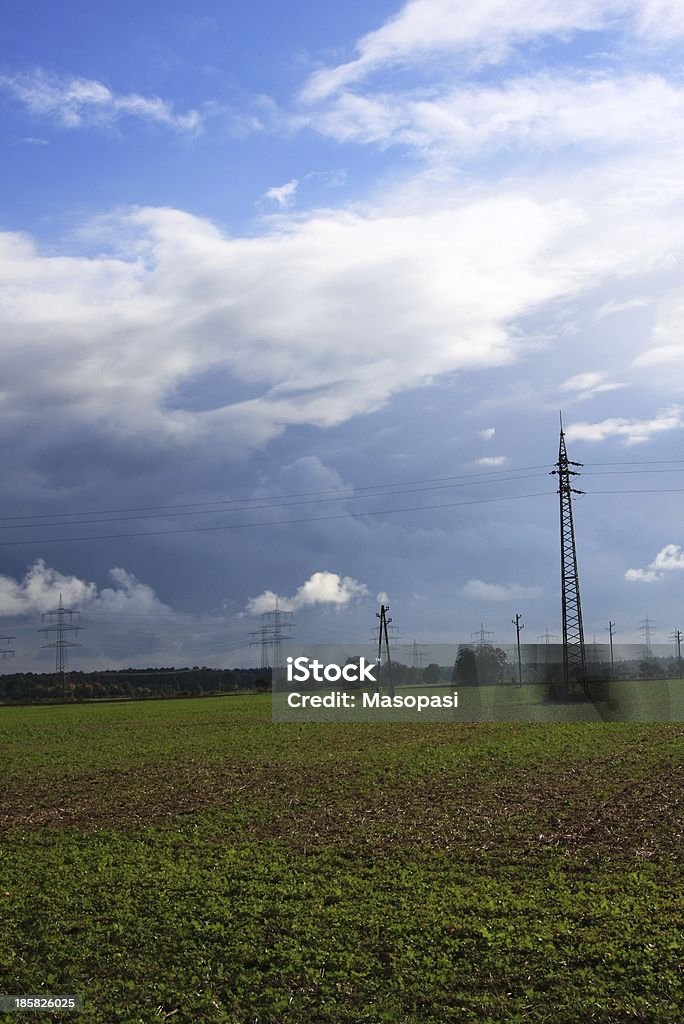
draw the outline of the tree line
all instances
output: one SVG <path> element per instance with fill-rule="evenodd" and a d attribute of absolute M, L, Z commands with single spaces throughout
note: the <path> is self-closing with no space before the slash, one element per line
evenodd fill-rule
<path fill-rule="evenodd" d="M 56 673 L 39 673 L 27 672 L 0 675 L 0 703 L 29 703 L 54 700 L 133 699 L 195 696 L 242 691 L 266 691 L 271 687 L 271 670 L 251 668 L 220 669 L 195 666 L 191 668 L 155 668 L 86 672 L 73 671 L 68 674 L 65 690 L 61 676 Z"/>

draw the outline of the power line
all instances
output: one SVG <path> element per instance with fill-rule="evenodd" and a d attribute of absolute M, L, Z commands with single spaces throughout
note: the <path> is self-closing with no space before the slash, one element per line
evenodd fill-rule
<path fill-rule="evenodd" d="M 280 526 L 316 522 L 369 517 L 416 511 L 429 511 L 528 498 L 547 496 L 553 492 L 545 491 L 525 494 L 476 499 L 460 502 L 374 510 L 361 512 L 350 512 L 328 516 L 304 517 L 296 519 L 249 523 L 237 523 L 203 527 L 193 527 L 171 530 L 144 531 L 112 534 L 53 538 L 35 538 L 22 540 L 0 541 L 0 547 L 21 546 L 40 544 L 83 542 L 95 540 L 126 539 L 145 537 L 168 536 L 190 533 L 215 532 L 230 530 Z M 586 496 L 598 495 L 684 493 L 684 488 L 650 488 L 648 489 L 629 489 L 597 490 L 586 492 Z M 69 526 L 73 524 L 64 523 L 60 524 L 41 524 Z"/>
<path fill-rule="evenodd" d="M 383 497 L 388 497 L 401 494 L 420 493 L 466 486 L 465 482 L 428 487 L 410 488 L 388 492 L 381 492 L 366 494 L 352 494 L 343 499 L 336 497 L 319 498 L 314 501 L 308 499 L 290 502 L 271 502 L 266 504 L 240 507 L 232 509 L 196 509 L 191 511 L 162 513 L 149 516 L 125 516 L 107 519 L 90 519 L 65 522 L 33 523 L 10 525 L 0 523 L 0 530 L 46 528 L 63 526 L 68 527 L 84 525 L 100 525 L 111 522 L 182 517 L 197 515 L 218 514 L 225 512 L 237 512 L 286 508 L 302 505 Z M 547 473 L 536 473 L 519 476 L 511 476 L 504 481 L 496 480 L 486 480 L 476 481 L 475 484 L 483 484 L 509 482 L 544 477 Z"/>
<path fill-rule="evenodd" d="M 480 479 L 484 477 L 504 478 L 511 475 L 547 469 L 546 464 L 537 466 L 523 467 L 495 470 L 472 474 L 465 474 L 417 480 L 408 480 L 357 486 L 351 484 L 344 487 L 317 491 L 309 491 L 273 496 L 273 500 L 282 500 L 293 498 L 314 497 L 320 495 L 338 495 L 347 491 L 360 491 L 438 483 L 453 481 Z M 76 515 L 95 515 L 114 514 L 120 512 L 161 511 L 165 509 L 190 508 L 208 505 L 218 505 L 260 501 L 266 500 L 266 496 L 254 497 L 232 498 L 218 500 L 153 506 L 146 506 L 37 515 L 9 516 L 1 516 L 2 521 L 47 518 L 58 518 Z"/>
<path fill-rule="evenodd" d="M 0 541 L 0 547 L 19 546 L 38 544 L 82 542 L 95 540 L 124 539 L 206 532 L 218 532 L 228 530 L 280 526 L 313 522 L 341 520 L 415 511 L 427 511 L 535 497 L 547 496 L 553 492 L 546 491 L 520 495 L 504 496 L 470 500 L 462 502 L 417 506 L 351 513 L 346 513 L 329 516 L 307 517 L 289 520 L 278 520 L 260 523 L 242 523 L 205 527 L 191 527 L 173 530 L 157 531 L 146 531 L 114 534 L 53 538 L 37 538 L 24 540 Z"/>
<path fill-rule="evenodd" d="M 413 493 L 403 489 L 421 485 L 436 485 L 455 486 L 454 481 L 496 482 L 532 478 L 521 474 L 547 469 L 546 465 L 533 466 L 496 470 L 480 473 L 363 485 L 350 485 L 341 488 L 277 495 L 270 499 L 265 496 L 234 498 L 152 506 L 143 506 L 58 513 L 32 514 L 1 517 L 0 528 L 13 528 L 11 524 L 32 520 L 64 520 L 68 517 L 114 515 L 118 513 L 158 512 L 159 516 L 132 516 L 127 518 L 153 518 L 170 517 L 177 508 L 191 510 L 180 514 L 185 515 L 227 511 L 242 511 L 258 507 L 284 507 L 280 504 L 292 498 L 316 498 L 320 496 L 334 495 L 329 500 L 348 500 L 355 498 L 407 493 Z M 640 462 L 586 463 L 595 466 L 646 465 L 663 465 L 684 464 L 684 460 L 647 460 Z M 627 470 L 624 474 L 683 472 L 678 469 L 659 469 L 655 470 Z M 585 473 L 585 475 L 623 475 L 623 471 L 616 470 L 602 473 Z M 83 525 L 73 522 L 55 524 L 42 522 L 34 525 Z M 213 507 L 238 504 L 246 508 L 226 509 Z M 424 490 L 437 490 L 438 486 L 428 486 Z M 361 491 L 376 492 L 368 495 L 360 494 Z M 256 507 L 253 502 L 268 502 Z M 345 492 L 356 492 L 345 497 Z"/>

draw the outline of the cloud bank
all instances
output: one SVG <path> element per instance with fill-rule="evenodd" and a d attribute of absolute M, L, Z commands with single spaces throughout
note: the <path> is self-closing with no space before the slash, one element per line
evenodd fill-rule
<path fill-rule="evenodd" d="M 21 579 L 0 574 L 0 617 L 15 617 L 40 614 L 56 609 L 61 594 L 64 606 L 77 610 L 107 613 L 128 612 L 136 614 L 148 614 L 152 612 L 166 616 L 173 616 L 173 610 L 158 599 L 152 587 L 137 580 L 134 575 L 119 567 L 110 570 L 110 576 L 115 586 L 98 589 L 95 583 L 84 580 L 72 575 L 66 575 L 47 565 L 43 559 L 37 559 Z"/>
<path fill-rule="evenodd" d="M 517 45 L 545 37 L 568 38 L 579 33 L 598 32 L 607 28 L 640 38 L 648 44 L 671 45 L 684 34 L 684 12 L 678 0 L 603 0 L 599 5 L 591 0 L 482 0 L 476 5 L 465 5 L 459 0 L 408 0 L 399 11 L 379 28 L 358 39 L 355 59 L 339 65 L 320 69 L 311 75 L 303 90 L 303 98 L 309 102 L 324 99 L 350 85 L 361 81 L 380 69 L 414 65 L 428 58 L 448 54 L 466 56 L 471 66 L 501 63 Z"/>

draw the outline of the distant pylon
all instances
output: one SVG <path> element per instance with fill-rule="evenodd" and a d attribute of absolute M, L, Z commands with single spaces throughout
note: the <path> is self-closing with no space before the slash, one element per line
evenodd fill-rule
<path fill-rule="evenodd" d="M 681 648 L 682 634 L 680 629 L 676 628 L 673 632 L 671 639 L 675 642 L 677 648 L 678 678 L 682 679 L 682 661 Z"/>
<path fill-rule="evenodd" d="M 39 632 L 44 632 L 47 639 L 51 634 L 56 633 L 56 640 L 43 644 L 42 648 L 55 648 L 55 668 L 61 678 L 63 694 L 66 695 L 67 687 L 68 659 L 68 648 L 82 645 L 68 639 L 64 635 L 72 630 L 75 634 L 84 627 L 74 624 L 73 618 L 80 619 L 80 612 L 64 608 L 61 592 L 60 594 L 58 608 L 42 614 L 42 621 L 48 621 L 50 625 L 42 628 Z"/>
<path fill-rule="evenodd" d="M 261 638 L 260 636 L 261 644 L 261 663 L 260 667 L 264 670 L 270 668 L 269 662 L 268 647 L 267 636 L 263 626 L 261 628 Z"/>
<path fill-rule="evenodd" d="M 283 645 L 286 640 L 291 639 L 293 623 L 291 613 L 280 610 L 278 597 L 276 597 L 275 607 L 272 611 L 262 614 L 262 624 L 259 630 L 249 634 L 258 638 L 252 644 L 261 646 L 261 668 L 269 668 L 269 648 L 272 654 L 272 681 L 274 689 L 285 682 L 285 662 Z"/>
<path fill-rule="evenodd" d="M 15 652 L 13 648 L 0 648 L 0 656 L 5 657 L 14 656 Z M 0 636 L 0 642 L 8 642 L 16 638 L 15 636 L 4 636 Z"/>
<path fill-rule="evenodd" d="M 570 486 L 572 478 L 580 474 L 569 467 L 583 465 L 568 459 L 561 416 L 558 462 L 551 474 L 559 477 L 560 519 L 562 620 L 563 646 L 563 676 L 564 688 L 567 695 L 572 683 L 579 682 L 587 692 L 587 675 L 579 580 L 572 506 L 572 495 L 585 493 Z"/>
<path fill-rule="evenodd" d="M 556 635 L 550 634 L 547 627 L 544 634 L 538 635 L 537 638 L 538 643 L 541 643 L 548 646 L 553 642 L 555 642 L 560 638 Z"/>
<path fill-rule="evenodd" d="M 643 635 L 642 656 L 645 658 L 651 658 L 653 655 L 651 640 L 651 632 L 652 628 L 655 624 L 654 620 L 649 619 L 648 614 L 639 624 L 640 633 Z"/>
<path fill-rule="evenodd" d="M 471 632 L 471 638 L 474 640 L 478 640 L 480 645 L 492 645 L 494 640 L 495 635 L 493 631 L 488 631 L 484 629 L 482 620 L 480 630 Z"/>
<path fill-rule="evenodd" d="M 270 667 L 269 654 L 269 638 L 270 632 L 267 624 L 263 623 L 258 630 L 250 632 L 250 636 L 258 638 L 250 642 L 250 646 L 260 646 L 261 650 L 261 659 L 260 668 L 267 671 Z"/>
<path fill-rule="evenodd" d="M 427 648 L 427 644 L 418 643 L 415 639 L 412 643 L 402 645 L 402 649 L 410 653 L 412 660 L 412 668 L 420 671 L 423 667 L 423 662 L 424 652 Z"/>

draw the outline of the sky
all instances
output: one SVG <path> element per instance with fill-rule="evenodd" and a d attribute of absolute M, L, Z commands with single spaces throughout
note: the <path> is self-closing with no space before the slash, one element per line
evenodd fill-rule
<path fill-rule="evenodd" d="M 59 600 L 81 613 L 81 648 L 70 653 L 73 668 L 256 664 L 259 650 L 246 647 L 275 601 L 292 613 L 298 643 L 351 643 L 369 638 L 379 601 L 388 602 L 399 642 L 466 642 L 482 622 L 500 643 L 514 641 L 513 616 L 522 613 L 527 641 L 560 632 L 558 499 L 553 469 L 561 409 L 570 459 L 583 463 L 574 508 L 586 638 L 604 641 L 609 620 L 621 641 L 636 640 L 646 615 L 658 643 L 684 624 L 684 395 L 684 6 L 680 0 L 370 0 L 314 5 L 304 0 L 143 4 L 8 0 L 0 32 L 0 320 L 3 505 L 0 523 L 0 630 L 16 653 L 2 671 L 48 671 L 55 652 L 41 648 L 40 620 Z"/>

